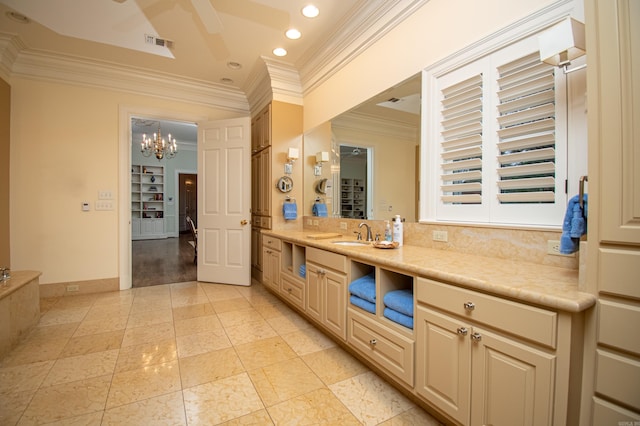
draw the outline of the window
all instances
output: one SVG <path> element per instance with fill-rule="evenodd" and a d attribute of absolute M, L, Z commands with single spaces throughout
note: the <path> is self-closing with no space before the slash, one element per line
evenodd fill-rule
<path fill-rule="evenodd" d="M 425 129 L 427 177 L 429 188 L 426 192 L 426 220 L 546 226 L 561 226 L 567 199 L 566 188 L 567 168 L 566 105 L 565 76 L 560 70 L 539 61 L 537 35 L 532 35 L 455 67 L 440 66 L 436 69 L 425 71 L 426 88 L 424 97 L 426 116 Z"/>

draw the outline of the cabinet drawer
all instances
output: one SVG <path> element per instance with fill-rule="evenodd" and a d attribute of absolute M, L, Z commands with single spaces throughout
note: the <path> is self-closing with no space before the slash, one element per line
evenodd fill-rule
<path fill-rule="evenodd" d="M 339 272 L 346 273 L 347 271 L 347 260 L 346 256 L 339 254 L 315 248 L 311 247 L 308 247 L 306 252 L 307 260 L 323 266 L 329 268 L 333 269 Z"/>
<path fill-rule="evenodd" d="M 597 361 L 596 385 L 595 388 L 596 392 L 606 396 L 631 407 L 636 410 L 640 410 L 640 362 L 635 359 L 610 352 L 600 349 L 596 353 Z"/>
<path fill-rule="evenodd" d="M 417 299 L 419 303 L 424 303 L 467 319 L 485 324 L 513 334 L 519 337 L 543 344 L 552 348 L 556 348 L 557 322 L 557 313 L 465 289 L 423 278 L 418 278 Z M 472 307 L 466 308 L 469 303 Z"/>
<path fill-rule="evenodd" d="M 640 307 L 634 305 L 605 300 L 600 300 L 599 342 L 608 345 L 632 352 L 640 356 L 640 337 L 637 331 L 637 327 L 640 322 Z"/>
<path fill-rule="evenodd" d="M 592 425 L 633 425 L 635 421 L 640 421 L 640 415 L 631 411 L 596 397 L 593 397 L 593 414 Z"/>
<path fill-rule="evenodd" d="M 604 249 L 601 247 L 599 260 L 600 264 L 600 287 L 602 291 L 612 293 L 640 298 L 640 286 L 637 285 L 640 274 L 640 251 L 634 250 Z"/>
<path fill-rule="evenodd" d="M 383 326 L 375 321 L 349 309 L 348 314 L 348 343 L 384 369 L 412 387 L 414 380 L 413 367 L 414 342 L 399 334 Z"/>
<path fill-rule="evenodd" d="M 281 250 L 281 241 L 280 239 L 269 236 L 264 235 L 263 238 L 263 245 L 264 247 L 268 247 L 279 251 Z"/>
<path fill-rule="evenodd" d="M 300 309 L 304 309 L 304 302 L 305 298 L 304 291 L 304 285 L 301 283 L 287 276 L 283 275 L 281 278 L 281 284 L 280 291 L 284 298 L 285 298 Z"/>

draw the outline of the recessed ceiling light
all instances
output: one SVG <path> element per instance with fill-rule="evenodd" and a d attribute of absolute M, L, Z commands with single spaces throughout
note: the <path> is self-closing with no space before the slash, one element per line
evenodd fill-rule
<path fill-rule="evenodd" d="M 234 80 L 230 78 L 226 77 L 222 78 L 221 77 L 220 81 L 225 84 L 233 84 L 234 82 Z"/>
<path fill-rule="evenodd" d="M 227 67 L 234 70 L 237 70 L 242 68 L 242 66 L 240 63 L 232 61 L 231 61 L 227 63 Z"/>
<path fill-rule="evenodd" d="M 288 55 L 286 49 L 280 47 L 273 50 L 273 54 L 280 57 Z"/>
<path fill-rule="evenodd" d="M 319 9 L 316 6 L 312 5 L 307 5 L 302 9 L 302 13 L 305 17 L 312 18 L 317 17 L 319 13 Z"/>
<path fill-rule="evenodd" d="M 290 28 L 292 29 L 287 30 L 285 34 L 287 38 L 294 40 L 300 39 L 301 35 L 300 31 L 294 28 Z"/>
<path fill-rule="evenodd" d="M 6 14 L 7 17 L 14 21 L 25 24 L 30 23 L 30 19 L 26 16 L 20 13 L 12 11 L 7 11 Z"/>

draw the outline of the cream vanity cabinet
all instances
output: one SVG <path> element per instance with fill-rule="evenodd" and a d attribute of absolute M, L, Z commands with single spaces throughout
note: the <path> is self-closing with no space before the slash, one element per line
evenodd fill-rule
<path fill-rule="evenodd" d="M 280 279 L 281 247 L 282 243 L 280 239 L 268 236 L 264 236 L 262 250 L 263 260 L 262 283 L 275 292 L 279 292 L 280 288 Z"/>
<path fill-rule="evenodd" d="M 384 317 L 384 295 L 389 291 L 413 288 L 414 277 L 402 273 L 352 260 L 351 265 L 351 280 L 374 272 L 376 285 L 376 306 L 375 313 L 368 312 L 349 303 L 347 313 L 347 338 L 348 344 L 409 388 L 413 388 L 414 380 L 414 341 L 413 330 L 398 324 Z"/>
<path fill-rule="evenodd" d="M 343 255 L 307 246 L 306 253 L 306 279 L 307 289 L 305 311 L 308 316 L 324 326 L 328 330 L 343 340 L 346 340 L 346 316 L 347 258 Z"/>
<path fill-rule="evenodd" d="M 637 425 L 640 421 L 640 334 L 637 329 L 640 322 L 640 206 L 640 121 L 637 116 L 640 109 L 640 92 L 638 88 L 638 65 L 640 58 L 640 2 L 629 0 L 586 0 L 585 5 L 589 64 L 587 74 L 589 133 L 589 216 L 597 219 L 589 222 L 587 276 L 587 289 L 598 298 L 598 314 L 588 317 L 587 330 L 588 341 L 584 377 L 583 411 L 581 425 Z"/>
<path fill-rule="evenodd" d="M 460 424 L 480 425 L 493 424 L 521 424 L 538 425 L 561 424 L 565 421 L 554 422 L 554 395 L 556 370 L 559 366 L 555 352 L 558 329 L 558 316 L 555 312 L 502 299 L 423 278 L 418 278 L 416 325 L 416 393 Z M 566 417 L 563 409 L 560 414 Z"/>

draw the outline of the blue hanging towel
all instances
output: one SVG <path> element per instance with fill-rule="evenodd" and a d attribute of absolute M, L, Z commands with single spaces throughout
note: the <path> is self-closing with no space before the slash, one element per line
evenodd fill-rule
<path fill-rule="evenodd" d="M 328 212 L 327 207 L 325 203 L 314 203 L 312 210 L 313 215 L 319 217 L 326 217 L 328 216 Z"/>
<path fill-rule="evenodd" d="M 585 193 L 583 196 L 583 207 L 580 206 L 579 195 L 572 197 L 569 201 L 563 222 L 562 233 L 560 240 L 560 246 L 559 251 L 563 254 L 570 254 L 576 252 L 579 247 L 580 237 L 587 233 L 587 207 L 588 197 Z"/>
<path fill-rule="evenodd" d="M 287 220 L 293 220 L 297 219 L 297 204 L 294 202 L 285 202 L 283 205 L 283 211 L 284 219 Z"/>

